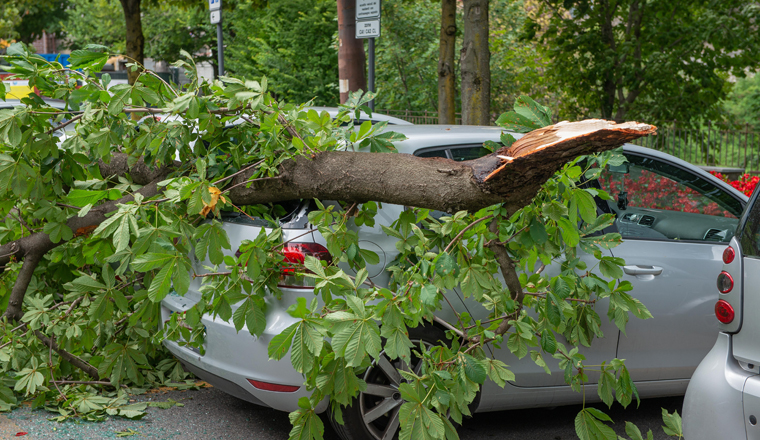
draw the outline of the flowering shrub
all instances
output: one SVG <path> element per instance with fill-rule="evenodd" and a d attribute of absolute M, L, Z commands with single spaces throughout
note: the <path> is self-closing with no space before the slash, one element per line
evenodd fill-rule
<path fill-rule="evenodd" d="M 631 167 L 631 173 L 622 175 L 623 179 L 622 185 L 619 175 L 605 171 L 599 179 L 602 188 L 614 196 L 623 191 L 627 192 L 628 205 L 634 207 L 679 211 L 693 213 L 736 218 L 736 216 L 722 209 L 719 205 L 692 189 L 668 178 L 647 170 Z"/>
<path fill-rule="evenodd" d="M 746 195 L 749 196 L 752 194 L 755 188 L 760 181 L 760 177 L 756 176 L 752 176 L 749 174 L 744 174 L 737 180 L 733 181 L 728 179 L 728 176 L 725 176 L 722 174 L 714 171 L 710 171 L 711 174 L 730 184 L 732 186 Z"/>

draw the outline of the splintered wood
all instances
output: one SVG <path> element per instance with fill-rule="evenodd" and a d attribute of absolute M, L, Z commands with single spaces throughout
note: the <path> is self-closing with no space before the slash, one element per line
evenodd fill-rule
<path fill-rule="evenodd" d="M 507 165 L 540 151 L 550 149 L 558 152 L 574 150 L 580 145 L 587 144 L 595 146 L 602 150 L 613 148 L 640 137 L 656 133 L 657 126 L 635 122 L 627 122 L 618 124 L 613 121 L 598 119 L 591 119 L 577 122 L 569 122 L 565 121 L 530 132 L 515 142 L 508 148 L 502 148 L 496 152 L 497 156 L 504 163 L 485 177 L 484 182 L 489 180 L 500 173 Z"/>

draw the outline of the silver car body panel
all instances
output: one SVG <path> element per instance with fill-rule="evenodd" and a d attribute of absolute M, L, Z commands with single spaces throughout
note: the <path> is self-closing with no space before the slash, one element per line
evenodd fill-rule
<path fill-rule="evenodd" d="M 202 378 L 234 395 L 247 392 L 251 395 L 250 401 L 284 411 L 296 410 L 298 398 L 311 394 L 303 388 L 303 377 L 292 368 L 289 355 L 278 361 L 268 360 L 268 342 L 296 320 L 285 311 L 301 295 L 309 301 L 314 297 L 312 289 L 283 288 L 282 298 L 266 297 L 266 329 L 259 338 L 251 336 L 245 327 L 238 333 L 232 324 L 206 314 L 201 321 L 206 326 L 205 355 L 171 341 L 165 341 L 166 347 L 184 364 Z M 566 385 L 554 359 L 547 355 L 544 359 L 555 374 L 548 375 L 531 361 L 529 355 L 519 361 L 504 348 L 498 351 L 492 348 L 496 356 L 506 362 L 517 375 L 516 382 L 507 384 L 503 390 L 490 381 L 484 387 L 477 412 L 516 408 L 525 408 L 579 403 L 583 396 Z M 410 138 L 397 144 L 399 153 L 411 154 L 422 149 L 433 149 L 454 146 L 477 146 L 488 140 L 497 141 L 503 130 L 497 127 L 399 125 L 392 128 Z M 375 283 L 386 286 L 389 274 L 382 269 L 397 256 L 394 239 L 386 236 L 379 225 L 390 225 L 404 208 L 396 205 L 382 204 L 376 217 L 376 227 L 361 227 L 361 240 L 380 255 L 380 264 L 369 269 Z M 602 315 L 604 338 L 595 340 L 591 348 L 581 349 L 591 365 L 615 358 L 619 331 Z M 688 376 L 670 380 L 636 380 L 640 397 L 656 397 L 682 394 L 685 390 Z M 195 277 L 186 296 L 169 295 L 162 302 L 163 320 L 169 319 L 171 313 L 185 311 L 200 299 L 200 279 Z M 244 239 L 255 237 L 262 227 L 224 222 L 233 249 L 227 254 L 233 254 Z M 468 310 L 476 319 L 487 314 L 480 304 L 449 291 L 449 298 L 459 311 Z M 288 393 L 259 390 L 250 384 L 249 379 L 266 382 L 300 387 L 297 391 Z M 739 198 L 737 191 L 710 175 L 683 163 L 679 164 Z M 678 160 L 653 150 L 626 144 L 625 150 L 673 162 Z M 283 228 L 284 241 L 303 234 L 306 229 Z M 295 241 L 324 243 L 324 238 L 319 233 L 311 233 Z M 586 399 L 591 402 L 598 398 L 595 385 L 591 384 L 586 387 Z M 639 242 L 630 245 L 631 253 L 644 252 Z M 449 311 L 441 311 L 441 317 L 455 320 L 454 315 Z M 193 262 L 197 273 L 205 273 L 201 263 Z M 600 315 L 606 314 L 606 303 L 599 303 Z M 663 341 L 661 345 L 670 349 L 678 343 L 672 339 L 669 345 Z M 320 412 L 326 408 L 325 401 L 317 408 Z M 668 304 L 683 304 L 683 300 L 674 300 Z M 557 269 L 546 268 L 547 273 Z M 711 281 L 709 288 L 716 289 Z"/>
<path fill-rule="evenodd" d="M 714 305 L 718 294 L 715 282 L 722 266 L 722 255 L 727 243 L 704 243 L 626 239 L 611 251 L 614 255 L 626 260 L 626 267 L 651 267 L 661 269 L 659 274 L 624 275 L 623 280 L 631 281 L 635 288 L 629 293 L 641 301 L 653 315 L 653 319 L 644 320 L 631 318 L 626 326 L 626 334 L 620 334 L 617 357 L 624 359 L 634 381 L 689 379 L 699 362 L 712 347 L 712 339 L 717 332 L 717 320 L 714 314 Z"/>
<path fill-rule="evenodd" d="M 707 439 L 738 440 L 747 438 L 744 420 L 743 390 L 749 378 L 757 379 L 757 374 L 742 369 L 738 362 L 733 358 L 731 348 L 732 343 L 730 334 L 719 333 L 716 343 L 699 365 L 692 377 L 685 395 L 683 410 L 683 422 L 684 438 L 692 440 Z"/>
<path fill-rule="evenodd" d="M 741 298 L 742 302 L 732 303 L 735 310 L 740 308 L 740 310 L 746 312 L 746 316 L 742 319 L 740 331 L 733 336 L 733 355 L 738 360 L 759 365 L 760 363 L 760 344 L 758 340 L 758 335 L 760 335 L 760 319 L 757 319 L 757 315 L 760 310 L 760 292 L 757 291 L 757 286 L 760 286 L 760 259 L 751 257 L 743 257 L 743 263 L 742 282 L 745 287 L 745 293 Z"/>

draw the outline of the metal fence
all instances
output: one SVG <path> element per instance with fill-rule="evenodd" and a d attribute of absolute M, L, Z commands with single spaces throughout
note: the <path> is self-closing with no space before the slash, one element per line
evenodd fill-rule
<path fill-rule="evenodd" d="M 742 169 L 746 172 L 756 174 L 760 173 L 760 133 L 748 125 L 736 127 L 710 123 L 698 128 L 684 128 L 674 124 L 659 127 L 657 135 L 638 139 L 632 143 L 659 150 L 675 156 L 699 166 Z"/>
<path fill-rule="evenodd" d="M 738 168 L 750 174 L 760 174 L 760 133 L 748 125 L 742 126 L 728 126 L 708 122 L 705 126 L 694 128 L 679 127 L 676 123 L 667 124 L 658 127 L 658 134 L 633 141 L 634 144 L 659 150 L 680 158 L 698 166 L 735 169 L 733 173 L 739 172 Z M 415 124 L 439 124 L 438 113 L 430 111 L 390 110 L 377 110 L 376 112 L 406 120 Z M 456 113 L 456 124 L 461 124 L 461 113 Z"/>
<path fill-rule="evenodd" d="M 434 125 L 439 124 L 438 112 L 430 111 L 395 110 L 385 110 L 379 109 L 374 112 L 394 117 L 408 121 L 414 124 L 423 125 Z M 459 126 L 462 122 L 461 117 L 461 113 L 456 113 L 455 116 L 456 120 L 455 124 Z"/>

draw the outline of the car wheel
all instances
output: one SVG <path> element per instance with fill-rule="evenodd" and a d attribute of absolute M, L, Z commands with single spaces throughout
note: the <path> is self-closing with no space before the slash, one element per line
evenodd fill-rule
<path fill-rule="evenodd" d="M 328 411 L 331 424 L 338 435 L 345 440 L 392 440 L 398 438 L 399 424 L 399 410 L 404 401 L 399 393 L 398 388 L 403 379 L 399 371 L 403 369 L 419 372 L 423 362 L 413 354 L 409 365 L 399 359 L 391 361 L 383 351 L 377 359 L 366 371 L 361 377 L 367 384 L 367 389 L 354 398 L 350 406 L 343 409 L 343 426 L 332 417 L 332 411 Z M 421 341 L 429 347 L 447 341 L 444 332 L 434 327 L 419 327 L 408 330 L 410 339 L 417 347 Z"/>

